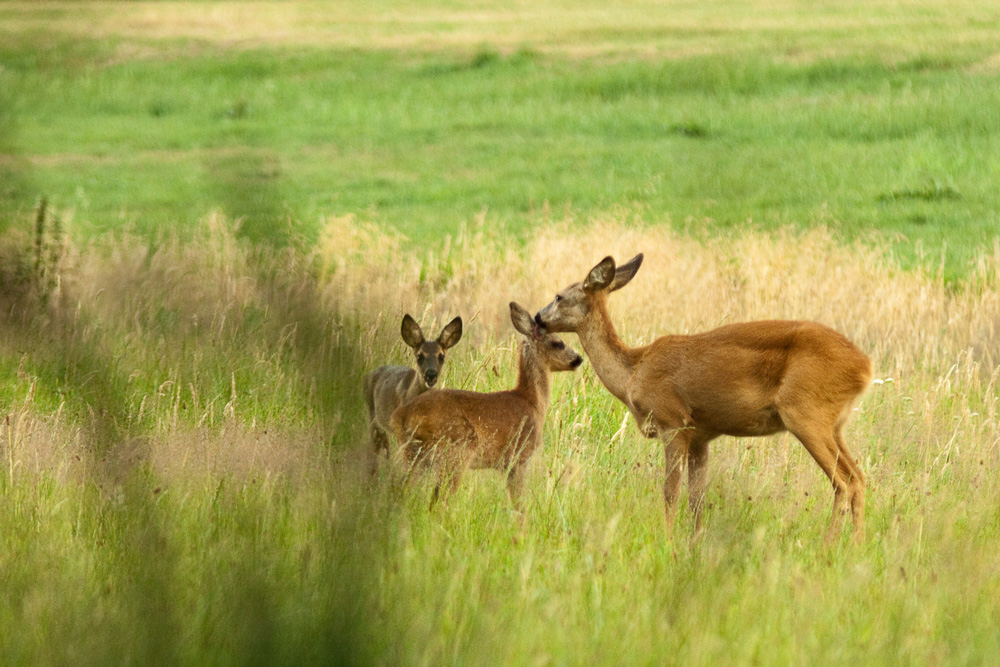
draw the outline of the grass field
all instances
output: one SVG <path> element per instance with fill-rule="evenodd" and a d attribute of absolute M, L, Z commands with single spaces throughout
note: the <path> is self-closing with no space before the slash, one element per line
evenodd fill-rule
<path fill-rule="evenodd" d="M 0 3 L 1 147 L 10 153 L 4 164 L 8 209 L 29 210 L 40 192 L 94 233 L 130 224 L 144 231 L 190 226 L 213 207 L 244 220 L 248 234 L 285 241 L 290 222 L 314 235 L 324 215 L 361 214 L 428 247 L 480 215 L 519 234 L 553 211 L 582 220 L 625 206 L 641 211 L 645 219 L 698 230 L 747 225 L 765 229 L 822 222 L 855 239 L 873 229 L 901 238 L 901 255 L 912 263 L 919 254 L 913 245 L 945 250 L 949 275 L 962 275 L 978 248 L 1000 230 L 996 184 L 1000 169 L 997 33 L 1000 11 L 989 3 L 924 1 L 901 7 L 896 3 L 635 2 L 609 9 L 598 3 L 399 3 L 248 3 L 242 2 Z"/>
<path fill-rule="evenodd" d="M 0 576 L 0 664 L 65 664 L 983 664 L 1000 650 L 999 476 L 1000 248 L 997 244 L 998 10 L 989 3 L 681 3 L 439 2 L 416 3 L 0 2 L 0 183 L 4 225 L 0 239 Z M 506 313 L 510 299 L 535 310 L 607 254 L 623 260 L 640 251 L 647 257 L 634 282 L 611 298 L 612 314 L 628 343 L 760 317 L 815 319 L 843 331 L 874 359 L 876 378 L 848 429 L 848 442 L 868 477 L 868 531 L 862 543 L 822 544 L 833 496 L 818 468 L 794 438 L 721 439 L 712 445 L 705 538 L 692 547 L 686 514 L 671 541 L 662 527 L 662 446 L 644 439 L 587 365 L 555 380 L 544 440 L 527 477 L 524 517 L 513 514 L 499 474 L 472 472 L 445 505 L 428 508 L 432 479 L 401 487 L 384 474 L 370 481 L 359 377 L 382 362 L 408 363 L 398 330 L 405 311 L 431 330 L 462 314 L 467 330 L 445 369 L 445 385 L 489 392 L 515 382 L 515 338 Z"/>

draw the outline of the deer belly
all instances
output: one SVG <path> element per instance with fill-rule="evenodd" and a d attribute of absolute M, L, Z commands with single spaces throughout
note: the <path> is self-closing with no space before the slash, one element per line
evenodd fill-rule
<path fill-rule="evenodd" d="M 776 407 L 772 405 L 756 405 L 734 402 L 723 407 L 714 406 L 710 409 L 692 409 L 692 422 L 700 428 L 722 434 L 739 437 L 765 436 L 786 430 Z"/>
<path fill-rule="evenodd" d="M 506 469 L 515 462 L 524 460 L 531 456 L 537 444 L 537 437 L 528 419 L 514 425 L 507 423 L 491 423 L 487 421 L 475 425 L 477 436 L 471 456 L 470 466 L 476 468 L 485 468 Z"/>

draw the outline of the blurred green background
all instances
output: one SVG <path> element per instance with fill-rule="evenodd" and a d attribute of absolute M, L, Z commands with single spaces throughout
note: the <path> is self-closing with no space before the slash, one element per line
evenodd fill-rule
<path fill-rule="evenodd" d="M 832 225 L 850 239 L 874 231 L 899 239 L 903 261 L 945 262 L 949 278 L 963 275 L 973 254 L 1000 229 L 1000 95 L 998 54 L 1000 9 L 991 3 L 768 3 L 704 2 L 560 3 L 405 2 L 281 3 L 0 3 L 0 168 L 3 172 L 0 206 L 8 220 L 26 215 L 42 195 L 91 234 L 126 226 L 144 232 L 190 228 L 213 208 L 243 219 L 244 234 L 280 244 L 292 233 L 310 238 L 325 216 L 352 213 L 403 233 L 420 245 L 433 244 L 475 219 L 516 232 L 553 218 L 588 220 L 611 210 L 634 209 L 648 222 L 666 222 L 699 233 L 732 226 Z"/>

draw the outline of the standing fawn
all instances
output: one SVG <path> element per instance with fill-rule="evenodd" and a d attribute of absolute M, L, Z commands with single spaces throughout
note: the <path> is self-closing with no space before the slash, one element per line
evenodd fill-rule
<path fill-rule="evenodd" d="M 443 484 L 449 492 L 457 488 L 466 468 L 492 468 L 507 472 L 507 489 L 513 506 L 519 510 L 524 467 L 541 441 L 543 425 L 550 398 L 551 372 L 575 370 L 582 362 L 582 358 L 555 336 L 543 333 L 526 310 L 514 302 L 510 304 L 511 320 L 516 330 L 524 336 L 519 347 L 518 384 L 511 390 L 489 393 L 455 390 L 442 390 L 425 393 L 400 406 L 392 416 L 392 428 L 411 465 L 429 464 L 436 468 L 437 478 L 432 503 L 437 500 Z"/>
<path fill-rule="evenodd" d="M 433 341 L 425 341 L 421 326 L 407 313 L 402 320 L 401 329 L 402 340 L 414 351 L 417 366 L 416 370 L 405 366 L 383 365 L 364 376 L 363 391 L 369 414 L 369 425 L 373 451 L 370 470 L 373 475 L 377 472 L 379 454 L 384 453 L 389 459 L 389 446 L 387 434 L 390 429 L 390 419 L 396 408 L 404 402 L 427 391 L 438 382 L 445 359 L 445 352 L 458 343 L 462 336 L 463 328 L 461 317 L 457 317 L 445 326 L 437 339 Z"/>
<path fill-rule="evenodd" d="M 534 319 L 545 331 L 577 333 L 581 343 L 603 385 L 627 406 L 645 437 L 658 437 L 664 442 L 666 465 L 664 496 L 668 531 L 672 529 L 683 465 L 688 467 L 689 501 L 695 522 L 694 536 L 699 536 L 707 475 L 708 443 L 720 435 L 763 436 L 787 430 L 796 436 L 832 482 L 834 489 L 833 514 L 827 535 L 827 544 L 840 534 L 848 507 L 851 511 L 856 541 L 863 537 L 865 481 L 844 440 L 843 430 L 855 403 L 872 381 L 871 360 L 843 335 L 821 324 L 804 321 L 758 321 L 731 324 L 700 334 L 664 336 L 643 347 L 631 348 L 623 344 L 609 318 L 607 295 L 629 283 L 643 262 L 641 254 L 616 269 L 614 259 L 606 256 L 585 278 L 561 291 Z"/>

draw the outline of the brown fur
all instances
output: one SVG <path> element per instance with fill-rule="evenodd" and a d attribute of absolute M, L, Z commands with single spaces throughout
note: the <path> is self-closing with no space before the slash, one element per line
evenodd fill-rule
<path fill-rule="evenodd" d="M 551 372 L 574 370 L 583 359 L 554 336 L 541 334 L 526 311 L 512 302 L 511 315 L 515 328 L 525 336 L 519 347 L 519 368 L 517 385 L 511 390 L 487 393 L 458 390 L 440 390 L 420 395 L 400 406 L 392 415 L 391 427 L 410 464 L 431 464 L 438 472 L 438 484 L 433 495 L 436 500 L 443 484 L 450 492 L 458 487 L 463 471 L 468 468 L 491 468 L 506 472 L 508 492 L 513 503 L 518 510 L 524 467 L 540 443 L 550 395 Z"/>
<path fill-rule="evenodd" d="M 707 471 L 708 443 L 720 435 L 762 436 L 788 430 L 800 440 L 834 485 L 834 509 L 827 537 L 829 541 L 839 534 L 847 508 L 851 508 L 856 540 L 863 536 L 865 479 L 844 442 L 843 429 L 855 403 L 871 382 L 872 370 L 870 359 L 843 335 L 823 325 L 805 321 L 760 321 L 731 324 L 707 332 L 684 336 L 665 336 L 644 347 L 630 348 L 620 340 L 609 318 L 607 294 L 629 283 L 642 262 L 642 254 L 617 269 L 610 257 L 595 266 L 583 283 L 572 284 L 536 315 L 536 322 L 550 331 L 576 332 L 600 379 L 612 394 L 626 404 L 646 437 L 659 437 L 665 444 L 666 474 L 664 494 L 668 528 L 672 526 L 683 466 L 688 468 L 690 504 L 695 516 L 695 535 L 700 531 Z"/>

